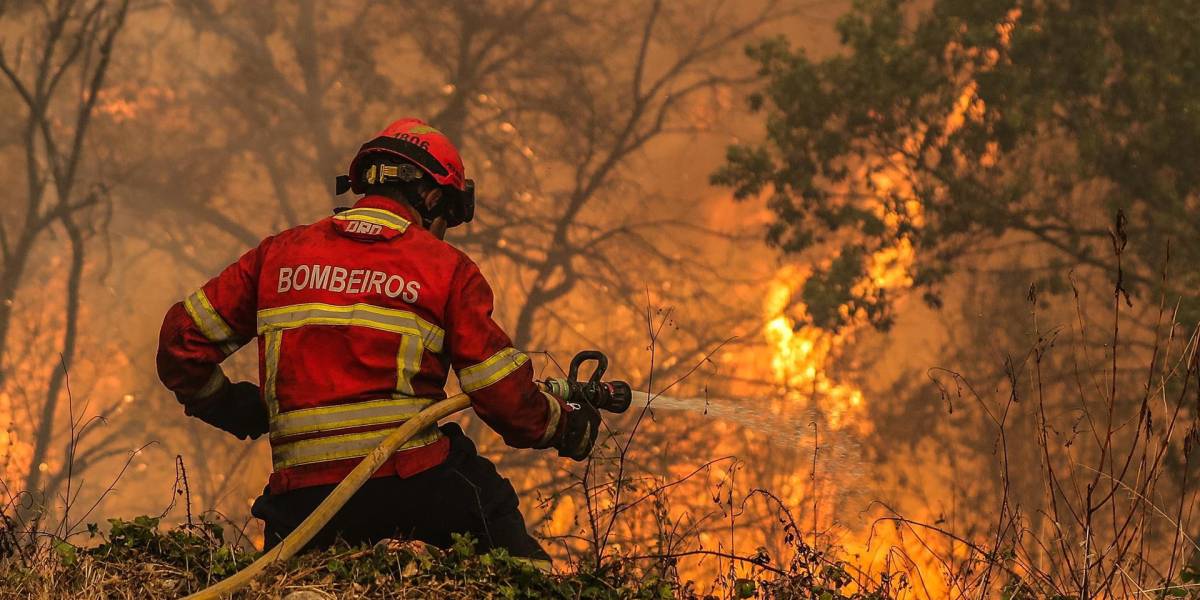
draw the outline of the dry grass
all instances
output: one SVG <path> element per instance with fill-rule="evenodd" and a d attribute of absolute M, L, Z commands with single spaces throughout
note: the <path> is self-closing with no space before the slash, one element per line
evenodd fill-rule
<path fill-rule="evenodd" d="M 465 539 L 453 548 L 441 550 L 416 543 L 395 542 L 364 548 L 339 547 L 306 554 L 271 568 L 237 598 L 279 598 L 298 591 L 310 591 L 320 598 L 544 598 L 548 597 L 639 598 L 669 598 L 676 592 L 666 583 L 620 569 L 609 569 L 599 574 L 548 575 L 529 563 L 500 552 L 476 556 Z M 0 598 L 169 599 L 195 592 L 229 575 L 250 562 L 255 555 L 224 543 L 218 527 L 209 524 L 159 533 L 156 520 L 144 517 L 133 522 L 116 521 L 100 544 L 86 549 L 55 542 L 8 556 L 0 576 Z"/>

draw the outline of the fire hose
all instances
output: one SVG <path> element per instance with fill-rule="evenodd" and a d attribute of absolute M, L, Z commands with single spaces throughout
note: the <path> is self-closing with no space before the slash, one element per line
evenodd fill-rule
<path fill-rule="evenodd" d="M 436 424 L 439 420 L 470 407 L 470 398 L 465 394 L 458 394 L 432 405 L 405 422 L 388 436 L 349 473 L 303 522 L 277 545 L 238 573 L 207 588 L 186 597 L 182 600 L 217 600 L 231 595 L 254 579 L 273 563 L 288 560 L 304 547 L 395 452 L 414 435 Z M 621 381 L 602 382 L 600 379 L 607 367 L 607 358 L 598 351 L 580 352 L 572 361 L 567 381 L 570 387 L 570 399 L 586 401 L 597 408 L 617 413 L 625 412 L 630 405 L 631 395 L 629 385 Z M 580 365 L 587 360 L 596 360 L 597 366 L 588 381 L 580 382 L 577 378 Z"/>

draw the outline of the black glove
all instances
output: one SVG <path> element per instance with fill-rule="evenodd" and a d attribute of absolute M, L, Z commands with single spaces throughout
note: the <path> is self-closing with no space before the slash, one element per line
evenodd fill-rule
<path fill-rule="evenodd" d="M 241 439 L 256 439 L 269 431 L 269 414 L 266 406 L 261 397 L 259 387 L 251 382 L 227 383 L 214 394 L 203 399 L 184 402 L 185 414 L 195 417 L 208 424 L 223 430 Z"/>
<path fill-rule="evenodd" d="M 568 381 L 564 379 L 550 379 L 540 383 L 542 388 L 550 394 L 562 400 L 565 405 L 564 411 L 561 415 L 557 431 L 550 445 L 558 450 L 560 457 L 567 457 L 577 461 L 582 461 L 588 458 L 596 441 L 601 420 L 599 412 L 594 406 L 580 398 L 574 398 Z"/>
<path fill-rule="evenodd" d="M 562 415 L 560 423 L 560 430 L 553 445 L 559 452 L 559 457 L 567 457 L 577 461 L 586 460 L 590 455 L 596 440 L 601 420 L 600 414 L 596 408 L 585 402 L 573 403 L 567 402 L 568 410 Z"/>

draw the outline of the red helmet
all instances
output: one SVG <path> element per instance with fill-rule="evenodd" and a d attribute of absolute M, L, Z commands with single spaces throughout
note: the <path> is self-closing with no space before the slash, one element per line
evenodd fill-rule
<path fill-rule="evenodd" d="M 447 136 L 435 128 L 416 118 L 403 118 L 392 123 L 371 140 L 362 145 L 349 167 L 349 187 L 356 193 L 363 193 L 365 187 L 360 179 L 363 170 L 359 164 L 366 156 L 379 153 L 389 154 L 403 158 L 418 166 L 430 176 L 438 185 L 451 187 L 461 192 L 465 191 L 467 183 L 461 158 L 457 149 Z"/>

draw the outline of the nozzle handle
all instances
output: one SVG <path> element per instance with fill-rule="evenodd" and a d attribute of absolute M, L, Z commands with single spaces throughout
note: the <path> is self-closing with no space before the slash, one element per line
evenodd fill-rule
<path fill-rule="evenodd" d="M 572 360 L 568 372 L 568 380 L 572 390 L 572 398 L 577 394 L 580 399 L 599 409 L 615 413 L 622 413 L 629 409 L 632 399 L 631 388 L 625 381 L 601 381 L 608 366 L 608 359 L 601 351 L 589 350 L 578 353 Z M 587 381 L 579 382 L 579 371 L 582 365 L 589 361 L 595 361 L 596 365 Z"/>
<path fill-rule="evenodd" d="M 568 373 L 568 379 L 571 381 L 579 381 L 578 374 L 579 370 L 583 363 L 590 360 L 594 360 L 597 364 L 592 374 L 587 381 L 590 383 L 599 383 L 608 366 L 608 359 L 602 352 L 595 350 L 580 351 L 571 361 Z"/>

